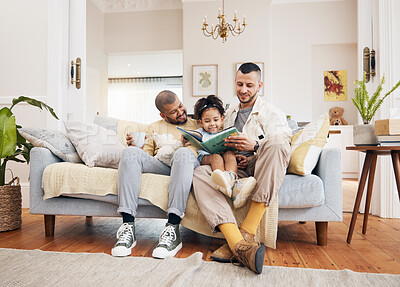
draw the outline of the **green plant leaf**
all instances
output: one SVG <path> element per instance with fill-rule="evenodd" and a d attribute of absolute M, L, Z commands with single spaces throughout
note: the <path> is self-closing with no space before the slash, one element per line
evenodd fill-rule
<path fill-rule="evenodd" d="M 10 108 L 10 110 L 17 104 L 21 102 L 25 102 L 33 106 L 35 106 L 41 109 L 45 108 L 46 109 L 51 113 L 54 118 L 58 119 L 58 118 L 53 109 L 54 108 L 52 108 L 46 104 L 38 100 L 31 98 L 23 96 L 18 97 L 20 98 L 14 99 L 13 98 L 12 105 Z"/>
<path fill-rule="evenodd" d="M 366 74 L 364 73 L 362 81 L 356 81 L 355 84 L 356 86 L 354 90 L 355 95 L 352 99 L 353 103 L 359 112 L 364 124 L 368 124 L 372 119 L 375 115 L 378 109 L 382 104 L 386 97 L 388 96 L 400 86 L 400 81 L 388 92 L 380 99 L 380 94 L 383 89 L 383 85 L 385 81 L 385 77 L 383 76 L 381 81 L 375 92 L 371 98 L 369 97 L 365 82 Z"/>
<path fill-rule="evenodd" d="M 0 110 L 0 157 L 3 158 L 13 155 L 16 149 L 17 135 L 15 120 L 15 116 L 14 116 L 9 108 L 5 107 Z"/>

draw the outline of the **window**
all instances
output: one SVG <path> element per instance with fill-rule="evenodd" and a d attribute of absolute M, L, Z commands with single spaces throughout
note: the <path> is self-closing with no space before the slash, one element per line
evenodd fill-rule
<path fill-rule="evenodd" d="M 177 94 L 178 98 L 182 101 L 182 77 L 146 77 L 142 78 L 110 78 L 108 84 L 108 116 L 129 121 L 134 121 L 148 124 L 161 119 L 158 111 L 155 106 L 155 98 L 160 91 L 165 90 L 170 90 Z"/>

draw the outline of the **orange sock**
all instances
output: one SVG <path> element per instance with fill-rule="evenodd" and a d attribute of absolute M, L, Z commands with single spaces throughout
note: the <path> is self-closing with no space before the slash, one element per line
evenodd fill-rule
<path fill-rule="evenodd" d="M 259 224 L 267 208 L 264 202 L 258 202 L 252 201 L 251 204 L 250 208 L 247 215 L 245 219 L 242 223 L 240 227 L 244 229 L 248 232 L 252 234 L 256 234 Z"/>
<path fill-rule="evenodd" d="M 243 240 L 243 238 L 236 224 L 230 223 L 226 223 L 224 224 L 218 225 L 219 228 L 223 234 L 228 243 L 229 246 L 232 251 L 233 249 L 233 248 L 239 241 Z"/>

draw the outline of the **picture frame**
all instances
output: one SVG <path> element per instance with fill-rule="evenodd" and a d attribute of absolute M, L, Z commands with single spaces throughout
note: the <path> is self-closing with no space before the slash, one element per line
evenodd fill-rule
<path fill-rule="evenodd" d="M 264 94 L 264 86 L 265 82 L 264 77 L 264 62 L 252 62 L 256 64 L 260 67 L 261 73 L 261 80 L 263 83 L 263 85 L 260 90 L 258 94 L 261 96 L 265 95 Z M 239 68 L 244 62 L 240 62 L 242 63 L 237 63 L 236 66 L 235 75 Z"/>
<path fill-rule="evenodd" d="M 203 96 L 207 96 L 212 94 L 217 96 L 218 88 L 218 65 L 214 64 L 208 65 L 192 65 L 192 81 L 193 89 L 192 96 L 197 97 Z"/>

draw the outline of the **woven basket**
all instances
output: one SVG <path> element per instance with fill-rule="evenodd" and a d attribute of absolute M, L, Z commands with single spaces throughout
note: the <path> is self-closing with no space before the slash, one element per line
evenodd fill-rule
<path fill-rule="evenodd" d="M 19 184 L 19 179 L 20 178 L 16 177 L 7 184 L 0 186 L 0 231 L 8 231 L 18 229 L 21 227 L 21 206 L 22 202 L 21 195 L 21 187 Z"/>

